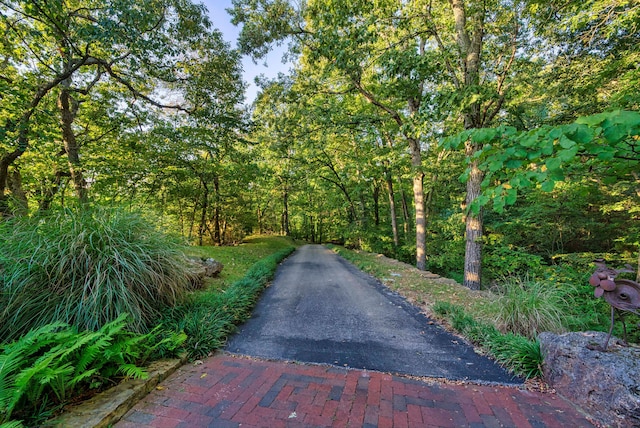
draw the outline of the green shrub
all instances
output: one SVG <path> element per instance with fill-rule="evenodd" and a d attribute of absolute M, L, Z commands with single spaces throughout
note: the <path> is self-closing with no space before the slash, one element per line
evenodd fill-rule
<path fill-rule="evenodd" d="M 0 239 L 2 259 L 1 286 L 0 338 L 5 341 L 17 338 L 33 328 L 58 321 L 77 326 L 81 330 L 85 329 L 94 330 L 124 313 L 130 314 L 130 328 L 139 332 L 148 331 L 148 327 L 164 306 L 174 304 L 185 291 L 193 288 L 194 267 L 182 252 L 180 243 L 157 230 L 139 215 L 118 210 L 87 209 L 81 212 L 62 211 L 38 217 L 13 220 L 4 225 Z"/>
<path fill-rule="evenodd" d="M 78 332 L 75 328 L 63 323 L 49 324 L 30 331 L 17 341 L 3 345 L 0 349 L 0 424 L 12 419 L 35 418 L 42 413 L 49 415 L 43 408 L 42 403 L 46 403 L 48 408 L 59 406 L 79 391 L 101 387 L 104 382 L 117 377 L 145 378 L 147 374 L 139 365 L 156 356 L 158 351 L 170 349 L 176 351 L 185 339 L 184 334 L 171 334 L 157 329 L 143 336 L 126 330 L 127 318 L 126 313 L 95 332 L 88 331 Z"/>
<path fill-rule="evenodd" d="M 261 292 L 272 277 L 277 267 L 278 263 L 294 251 L 295 247 L 288 247 L 265 258 L 254 264 L 247 272 L 244 278 L 237 280 L 224 291 L 197 292 L 177 306 L 168 310 L 162 322 L 163 327 L 176 331 L 184 331 L 187 336 L 185 346 L 190 358 L 200 358 L 223 346 L 228 335 L 234 331 L 237 325 L 245 321 L 251 316 L 251 312 Z"/>
<path fill-rule="evenodd" d="M 464 229 L 464 217 L 463 213 L 457 212 L 448 212 L 432 218 L 429 225 L 429 235 L 427 239 L 427 266 L 429 271 L 433 272 L 445 277 L 454 279 L 462 283 L 465 252 Z"/>
<path fill-rule="evenodd" d="M 587 253 L 562 254 L 554 256 L 552 265 L 545 268 L 544 274 L 547 281 L 553 281 L 566 295 L 565 300 L 572 302 L 566 309 L 564 320 L 568 329 L 574 331 L 594 330 L 599 331 L 608 331 L 610 321 L 610 307 L 603 299 L 594 297 L 594 290 L 588 281 L 595 268 L 593 261 L 599 258 L 604 258 L 611 267 L 618 268 L 628 263 L 635 267 L 637 260 L 636 256 L 632 257 L 630 255 L 609 253 Z M 628 331 L 627 340 L 633 343 L 640 343 L 640 329 L 631 327 Z M 626 313 L 627 327 L 638 324 L 639 317 Z M 623 337 L 623 324 L 617 321 L 614 325 L 614 336 Z M 620 277 L 635 279 L 634 274 L 624 274 Z"/>
<path fill-rule="evenodd" d="M 531 254 L 519 248 L 499 244 L 497 245 L 487 245 L 483 250 L 484 255 L 482 262 L 483 274 L 484 278 L 487 282 L 508 276 L 536 275 L 540 273 L 543 267 L 542 256 Z"/>
<path fill-rule="evenodd" d="M 497 294 L 487 309 L 487 315 L 494 317 L 495 325 L 503 332 L 509 332 L 525 336 L 531 339 L 536 338 L 538 333 L 545 331 L 562 332 L 566 330 L 566 309 L 568 305 L 564 298 L 565 294 L 560 287 L 545 282 L 512 276 L 507 278 L 499 285 L 493 288 Z"/>

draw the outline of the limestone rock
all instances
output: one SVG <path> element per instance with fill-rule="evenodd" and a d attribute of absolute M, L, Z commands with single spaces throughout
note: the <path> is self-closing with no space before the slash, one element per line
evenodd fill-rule
<path fill-rule="evenodd" d="M 218 275 L 222 271 L 224 267 L 222 263 L 212 258 L 206 258 L 208 259 L 203 259 L 199 262 L 204 268 L 204 277 L 214 277 Z"/>
<path fill-rule="evenodd" d="M 196 287 L 203 286 L 205 278 L 215 277 L 222 271 L 224 267 L 222 263 L 212 258 L 191 258 L 191 260 L 195 266 L 193 282 Z"/>
<path fill-rule="evenodd" d="M 544 359 L 544 379 L 560 394 L 580 407 L 600 423 L 609 427 L 640 427 L 640 347 L 622 347 L 617 339 L 612 338 L 607 351 L 593 350 L 588 348 L 589 345 L 601 345 L 605 341 L 606 333 L 598 332 L 576 332 L 559 335 L 551 333 L 541 333 L 539 338 Z"/>

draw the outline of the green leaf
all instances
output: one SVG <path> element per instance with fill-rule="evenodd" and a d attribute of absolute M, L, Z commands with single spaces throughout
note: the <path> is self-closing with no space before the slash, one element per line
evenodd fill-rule
<path fill-rule="evenodd" d="M 555 181 L 549 179 L 542 182 L 541 187 L 542 190 L 546 192 L 552 192 L 555 186 Z"/>
<path fill-rule="evenodd" d="M 534 147 L 538 142 L 537 135 L 533 135 L 529 134 L 524 136 L 519 140 L 519 144 L 524 147 Z"/>
<path fill-rule="evenodd" d="M 549 178 L 555 182 L 560 181 L 562 181 L 566 178 L 562 169 L 556 169 L 558 170 L 549 171 L 549 175 L 548 173 Z"/>
<path fill-rule="evenodd" d="M 628 126 L 624 124 L 616 124 L 611 126 L 603 128 L 603 135 L 608 142 L 614 143 L 618 142 L 622 140 L 628 136 L 630 132 L 630 130 Z"/>
<path fill-rule="evenodd" d="M 595 127 L 595 126 L 600 124 L 605 121 L 608 117 L 608 113 L 599 113 L 601 114 L 597 114 L 589 116 L 578 118 L 576 121 L 577 124 L 582 124 L 587 125 L 591 127 Z"/>
<path fill-rule="evenodd" d="M 489 201 L 491 199 L 487 196 L 483 194 L 481 194 L 475 199 L 473 203 L 476 204 L 481 207 L 482 206 L 486 205 Z"/>
<path fill-rule="evenodd" d="M 512 205 L 516 202 L 517 198 L 517 190 L 513 188 L 509 189 L 507 189 L 505 200 L 506 204 L 511 205 Z"/>
<path fill-rule="evenodd" d="M 539 150 L 534 150 L 530 152 L 529 152 L 527 156 L 528 159 L 531 160 L 537 160 L 541 155 L 541 151 Z"/>
<path fill-rule="evenodd" d="M 617 124 L 621 124 L 630 128 L 637 126 L 640 126 L 640 113 L 635 111 L 614 111 L 609 114 L 609 118 L 612 122 Z"/>
<path fill-rule="evenodd" d="M 576 145 L 576 142 L 568 138 L 564 135 L 563 135 L 558 139 L 560 146 L 564 149 L 568 149 Z"/>
<path fill-rule="evenodd" d="M 523 188 L 528 187 L 529 184 L 530 186 L 530 182 L 527 178 L 520 175 L 516 175 L 509 180 L 509 184 L 514 188 Z"/>
<path fill-rule="evenodd" d="M 554 139 L 558 139 L 562 137 L 563 135 L 562 129 L 558 127 L 554 127 L 556 128 L 552 128 L 548 135 L 549 138 Z"/>
<path fill-rule="evenodd" d="M 495 160 L 489 164 L 489 171 L 491 172 L 495 172 L 503 168 L 503 164 L 502 160 L 498 159 L 496 160 Z"/>
<path fill-rule="evenodd" d="M 597 152 L 597 158 L 601 160 L 612 160 L 615 156 L 615 149 L 614 149 L 610 147 L 603 147 L 599 150 L 595 151 L 596 154 Z"/>
<path fill-rule="evenodd" d="M 495 138 L 499 131 L 494 128 L 481 128 L 474 131 L 471 135 L 472 141 L 479 143 L 483 143 L 491 141 Z"/>
<path fill-rule="evenodd" d="M 577 145 L 573 147 L 566 150 L 562 150 L 557 153 L 557 157 L 562 163 L 566 163 L 569 162 L 575 158 L 579 150 Z"/>
<path fill-rule="evenodd" d="M 565 133 L 566 137 L 572 141 L 579 144 L 586 144 L 593 140 L 596 133 L 595 129 L 592 129 L 585 125 L 573 124 L 567 126 Z M 568 148 L 572 146 L 565 147 L 563 144 L 563 148 Z M 562 146 L 562 140 L 561 143 Z"/>
<path fill-rule="evenodd" d="M 542 142 L 540 147 L 541 149 L 542 154 L 548 156 L 554 153 L 554 145 L 553 140 L 547 140 Z"/>
<path fill-rule="evenodd" d="M 522 148 L 520 148 L 516 147 L 514 151 L 514 156 L 519 158 L 523 158 L 527 157 L 528 153 L 528 151 Z"/>
<path fill-rule="evenodd" d="M 562 165 L 562 161 L 560 159 L 556 158 L 549 158 L 545 163 L 546 166 L 549 171 L 560 169 Z"/>
<path fill-rule="evenodd" d="M 523 165 L 523 161 L 518 159 L 511 159 L 507 161 L 504 166 L 507 168 L 511 169 L 515 169 L 519 168 Z"/>

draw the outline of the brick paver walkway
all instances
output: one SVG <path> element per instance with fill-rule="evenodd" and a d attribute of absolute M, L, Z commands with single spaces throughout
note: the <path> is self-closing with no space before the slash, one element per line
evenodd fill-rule
<path fill-rule="evenodd" d="M 383 373 L 359 370 L 350 370 L 333 367 L 257 360 L 223 354 L 219 354 L 198 365 L 188 364 L 181 368 L 138 404 L 117 424 L 116 428 L 139 427 L 378 427 L 564 427 L 592 427 L 593 425 L 568 402 L 552 393 L 533 392 L 512 387 L 426 382 L 398 377 Z"/>

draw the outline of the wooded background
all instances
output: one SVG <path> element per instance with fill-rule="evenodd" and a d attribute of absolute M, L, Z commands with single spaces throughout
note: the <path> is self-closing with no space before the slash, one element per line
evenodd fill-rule
<path fill-rule="evenodd" d="M 238 50 L 225 43 L 203 6 L 184 0 L 56 0 L 44 2 L 0 0 L 0 190 L 0 211 L 5 218 L 88 204 L 112 206 L 153 213 L 160 228 L 177 231 L 195 244 L 234 244 L 250 233 L 279 233 L 314 242 L 333 242 L 393 256 L 479 288 L 503 275 L 530 272 L 576 253 L 609 253 L 616 260 L 636 259 L 640 242 L 639 205 L 640 5 L 630 0 L 551 1 L 337 0 L 233 0 L 234 23 L 243 25 Z M 240 59 L 246 53 L 259 60 L 274 44 L 288 44 L 293 72 L 261 83 L 262 91 L 252 106 L 244 106 Z"/>

